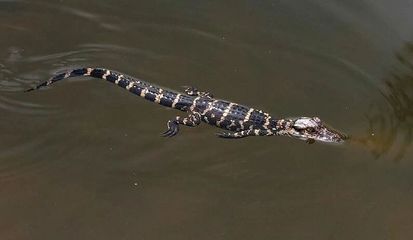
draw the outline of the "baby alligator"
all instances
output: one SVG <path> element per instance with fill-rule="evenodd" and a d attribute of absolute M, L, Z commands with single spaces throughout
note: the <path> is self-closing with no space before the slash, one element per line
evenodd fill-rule
<path fill-rule="evenodd" d="M 166 123 L 168 128 L 162 135 L 172 137 L 178 133 L 180 125 L 192 127 L 199 125 L 202 121 L 229 131 L 218 133 L 218 137 L 229 138 L 241 138 L 249 136 L 271 136 L 276 135 L 292 137 L 307 141 L 307 143 L 313 143 L 317 141 L 333 143 L 342 143 L 347 137 L 343 134 L 327 126 L 317 117 L 306 117 L 279 119 L 274 118 L 263 111 L 241 105 L 231 102 L 214 98 L 211 93 L 199 91 L 193 87 L 185 88 L 185 93 L 181 93 L 161 88 L 139 79 L 124 75 L 114 71 L 102 68 L 77 68 L 54 76 L 48 80 L 26 91 L 30 91 L 50 85 L 55 82 L 68 78 L 82 76 L 86 76 L 106 80 L 115 84 L 131 92 L 148 100 L 164 106 L 180 110 L 188 114 L 184 117 L 177 116 Z"/>

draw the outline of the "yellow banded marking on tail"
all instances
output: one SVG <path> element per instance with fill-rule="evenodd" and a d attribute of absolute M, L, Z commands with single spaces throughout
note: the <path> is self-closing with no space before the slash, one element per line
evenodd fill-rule
<path fill-rule="evenodd" d="M 157 103 L 161 103 L 160 102 L 163 97 L 163 93 L 162 95 L 163 89 L 160 88 L 158 94 L 156 94 L 155 101 L 153 102 Z"/>
<path fill-rule="evenodd" d="M 87 68 L 87 73 L 86 71 L 85 76 L 90 76 L 92 71 L 94 70 L 91 68 Z"/>
<path fill-rule="evenodd" d="M 146 97 L 144 96 L 149 92 L 148 88 L 144 88 L 141 92 L 140 96 L 142 97 Z"/>
<path fill-rule="evenodd" d="M 181 94 L 177 94 L 177 95 L 174 100 L 171 107 L 174 108 L 175 108 L 176 105 L 179 101 L 179 97 L 180 99 Z"/>
<path fill-rule="evenodd" d="M 63 78 L 66 79 L 64 78 L 69 78 L 69 77 L 71 73 L 71 71 L 67 71 L 69 72 L 66 72 Z"/>
<path fill-rule="evenodd" d="M 118 85 L 121 80 L 123 79 L 123 75 L 119 75 L 115 81 L 115 85 L 116 83 Z"/>
<path fill-rule="evenodd" d="M 130 82 L 126 87 L 127 90 L 129 90 L 133 87 L 135 83 L 134 82 Z"/>
<path fill-rule="evenodd" d="M 107 76 L 109 76 L 111 74 L 109 70 L 107 70 L 106 69 L 105 74 L 102 75 L 102 79 L 105 79 L 106 81 Z M 118 77 L 118 79 L 119 79 L 119 78 Z"/>

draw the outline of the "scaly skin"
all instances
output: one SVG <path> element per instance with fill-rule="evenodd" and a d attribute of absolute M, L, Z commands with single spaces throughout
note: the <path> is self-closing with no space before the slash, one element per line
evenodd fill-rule
<path fill-rule="evenodd" d="M 124 75 L 114 71 L 102 68 L 78 68 L 59 74 L 27 91 L 31 91 L 37 89 L 47 86 L 64 79 L 83 76 L 106 80 L 150 101 L 168 107 L 187 112 L 187 117 L 182 117 L 178 116 L 172 119 L 167 122 L 168 129 L 163 136 L 175 136 L 179 131 L 179 125 L 183 125 L 193 127 L 198 125 L 202 122 L 227 130 L 226 132 L 218 133 L 218 136 L 225 138 L 240 138 L 250 136 L 265 136 L 282 135 L 294 137 L 312 143 L 315 141 L 338 143 L 345 141 L 346 136 L 324 125 L 319 118 L 315 117 L 311 118 L 304 117 L 300 118 L 280 119 L 276 119 L 266 112 L 228 101 L 216 99 L 209 92 L 201 92 L 192 87 L 185 89 L 185 93 L 181 93 L 161 88 L 139 79 Z"/>

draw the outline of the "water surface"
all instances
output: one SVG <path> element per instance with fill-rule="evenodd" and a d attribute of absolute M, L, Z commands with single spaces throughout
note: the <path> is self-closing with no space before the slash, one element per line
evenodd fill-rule
<path fill-rule="evenodd" d="M 0 239 L 303 239 L 411 239 L 413 235 L 413 146 L 413 4 L 406 0 L 323 1 L 319 0 L 291 1 L 88 1 L 26 1 L 0 0 L 0 202 Z M 220 130 L 203 124 L 197 128 L 182 128 L 178 137 L 160 138 L 168 120 L 180 113 L 148 102 L 106 82 L 83 79 L 67 80 L 42 91 L 22 93 L 26 89 L 60 71 L 81 66 L 98 66 L 110 68 L 173 89 L 182 90 L 181 86 L 190 85 L 212 92 L 215 96 L 263 109 L 279 117 L 316 116 L 352 136 L 352 141 L 343 145 L 308 144 L 284 137 L 253 137 L 234 141 L 217 138 L 214 133 Z"/>

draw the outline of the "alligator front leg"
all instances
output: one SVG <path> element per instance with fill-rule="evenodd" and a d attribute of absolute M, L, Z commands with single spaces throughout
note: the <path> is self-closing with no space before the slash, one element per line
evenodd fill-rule
<path fill-rule="evenodd" d="M 212 94 L 208 92 L 203 92 L 198 90 L 197 88 L 193 87 L 188 87 L 184 90 L 185 92 L 185 93 L 191 96 L 198 96 L 210 98 L 213 98 L 213 94 Z"/>
<path fill-rule="evenodd" d="M 219 137 L 224 138 L 243 138 L 249 136 L 270 136 L 275 134 L 273 132 L 269 130 L 253 129 L 248 129 L 250 130 L 245 130 L 237 132 L 222 132 L 217 134 Z"/>
<path fill-rule="evenodd" d="M 194 127 L 200 124 L 201 120 L 201 116 L 198 112 L 194 112 L 187 115 L 189 116 L 183 118 L 179 116 L 175 117 L 175 119 L 170 120 L 166 123 L 168 128 L 162 135 L 165 137 L 171 137 L 176 135 L 179 131 L 179 124 L 191 127 Z"/>

